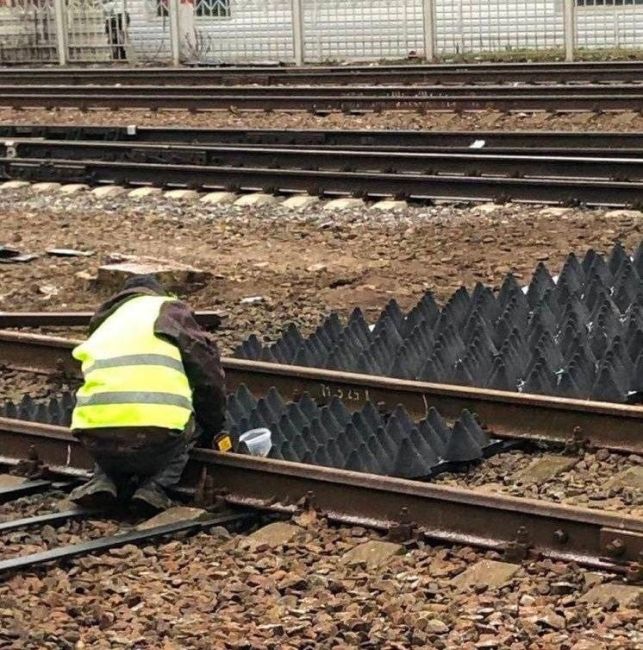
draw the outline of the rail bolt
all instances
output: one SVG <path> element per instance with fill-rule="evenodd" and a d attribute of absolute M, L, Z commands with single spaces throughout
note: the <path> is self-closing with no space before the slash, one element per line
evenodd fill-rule
<path fill-rule="evenodd" d="M 618 557 L 622 556 L 625 552 L 627 547 L 623 540 L 619 537 L 615 538 L 607 544 L 605 549 L 608 555 L 614 557 Z"/>
<path fill-rule="evenodd" d="M 561 544 L 566 544 L 569 538 L 567 532 L 561 529 L 559 529 L 554 532 L 553 537 L 555 542 Z"/>

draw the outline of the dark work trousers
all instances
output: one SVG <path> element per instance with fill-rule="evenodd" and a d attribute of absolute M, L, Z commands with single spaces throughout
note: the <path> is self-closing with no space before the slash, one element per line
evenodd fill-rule
<path fill-rule="evenodd" d="M 153 427 L 120 427 L 77 430 L 73 432 L 95 461 L 94 473 L 96 477 L 107 475 L 116 485 L 120 491 L 130 484 L 133 478 L 138 479 L 139 486 L 152 482 L 165 489 L 177 484 L 188 461 L 190 450 L 196 445 L 200 435 L 199 427 L 195 425 L 194 419 L 191 418 L 183 431 Z"/>

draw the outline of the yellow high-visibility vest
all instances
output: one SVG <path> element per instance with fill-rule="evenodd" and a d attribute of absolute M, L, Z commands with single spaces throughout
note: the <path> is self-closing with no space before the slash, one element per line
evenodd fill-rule
<path fill-rule="evenodd" d="M 76 404 L 72 418 L 72 429 L 85 429 L 109 427 L 148 426 L 183 430 L 193 411 L 192 394 L 178 347 L 155 336 L 154 325 L 163 304 L 174 298 L 155 296 L 140 296 L 127 301 L 102 323 L 87 340 L 73 350 L 73 356 L 82 363 L 84 383 L 77 393 Z"/>

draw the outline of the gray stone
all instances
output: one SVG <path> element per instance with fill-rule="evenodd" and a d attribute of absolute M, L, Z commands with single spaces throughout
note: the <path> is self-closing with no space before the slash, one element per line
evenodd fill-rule
<path fill-rule="evenodd" d="M 573 208 L 565 207 L 546 207 L 540 211 L 541 215 L 545 216 L 558 217 L 563 216 L 571 212 Z"/>
<path fill-rule="evenodd" d="M 145 530 L 174 523 L 185 521 L 200 521 L 208 518 L 209 513 L 204 509 L 182 506 L 176 506 L 168 509 L 141 523 L 136 526 L 136 530 Z"/>
<path fill-rule="evenodd" d="M 71 184 L 65 184 L 60 187 L 59 192 L 66 195 L 71 195 L 83 192 L 89 190 L 89 186 L 85 184 L 79 183 L 73 183 Z"/>
<path fill-rule="evenodd" d="M 436 618 L 428 620 L 427 622 L 425 630 L 430 633 L 439 634 L 444 634 L 449 631 L 449 627 L 442 621 Z"/>
<path fill-rule="evenodd" d="M 10 489 L 18 486 L 25 482 L 25 478 L 20 476 L 16 476 L 7 474 L 0 474 L 0 488 L 6 488 Z"/>
<path fill-rule="evenodd" d="M 162 190 L 160 188 L 154 187 L 144 186 L 146 187 L 140 187 L 133 190 L 128 193 L 128 198 L 139 199 L 161 194 Z"/>
<path fill-rule="evenodd" d="M 219 191 L 217 192 L 212 192 L 208 193 L 201 197 L 200 202 L 211 205 L 224 205 L 233 203 L 237 199 L 237 195 L 233 192 Z"/>
<path fill-rule="evenodd" d="M 518 571 L 520 567 L 519 565 L 485 559 L 476 563 L 454 578 L 451 582 L 454 586 L 460 590 L 465 590 L 470 587 L 477 586 L 487 586 L 491 588 L 498 588 L 508 583 Z"/>
<path fill-rule="evenodd" d="M 606 583 L 594 586 L 586 594 L 581 597 L 580 601 L 603 606 L 613 599 L 617 601 L 620 606 L 626 608 L 635 608 L 643 606 L 643 587 L 613 583 Z"/>
<path fill-rule="evenodd" d="M 270 547 L 276 547 L 290 542 L 302 529 L 286 522 L 274 522 L 257 530 L 247 537 L 245 541 L 252 546 L 259 546 L 266 545 Z"/>
<path fill-rule="evenodd" d="M 92 195 L 98 198 L 110 198 L 119 196 L 123 194 L 127 191 L 124 187 L 117 185 L 105 185 L 98 187 L 94 188 L 91 192 Z"/>
<path fill-rule="evenodd" d="M 10 190 L 14 190 L 24 188 L 30 185 L 29 181 L 15 180 L 11 180 L 0 184 L 0 191 Z"/>
<path fill-rule="evenodd" d="M 315 204 L 319 202 L 319 197 L 313 196 L 306 194 L 301 195 L 296 195 L 288 198 L 282 203 L 282 207 L 292 210 L 300 210 Z"/>
<path fill-rule="evenodd" d="M 342 561 L 350 565 L 361 564 L 365 564 L 370 567 L 377 567 L 386 564 L 391 558 L 404 552 L 404 548 L 402 545 L 384 541 L 375 540 L 371 540 L 355 547 L 344 554 Z"/>
<path fill-rule="evenodd" d="M 408 206 L 408 202 L 401 200 L 386 199 L 375 203 L 372 207 L 373 210 L 386 211 L 400 211 L 406 209 Z"/>
<path fill-rule="evenodd" d="M 56 182 L 40 182 L 32 185 L 32 191 L 36 193 L 47 193 L 56 191 L 60 189 L 61 184 Z"/>
<path fill-rule="evenodd" d="M 617 209 L 606 212 L 604 216 L 607 218 L 630 218 L 639 219 L 643 218 L 643 212 L 637 210 Z"/>
<path fill-rule="evenodd" d="M 487 214 L 495 212 L 503 206 L 490 202 L 477 205 L 473 208 L 476 212 Z"/>
<path fill-rule="evenodd" d="M 327 211 L 342 210 L 350 209 L 355 208 L 363 208 L 365 205 L 363 200 L 358 198 L 340 198 L 329 201 L 323 206 L 323 210 Z"/>
<path fill-rule="evenodd" d="M 643 491 L 643 466 L 634 466 L 616 475 L 609 481 L 608 486 L 615 488 L 621 487 L 641 491 Z"/>
<path fill-rule="evenodd" d="M 272 205 L 278 202 L 278 198 L 273 195 L 264 193 L 254 193 L 243 195 L 235 201 L 234 206 L 247 207 L 251 206 L 258 207 L 268 205 Z"/>
<path fill-rule="evenodd" d="M 190 189 L 177 189 L 171 190 L 165 192 L 164 196 L 170 200 L 183 201 L 191 201 L 195 200 L 199 197 L 199 193 L 197 191 Z"/>
<path fill-rule="evenodd" d="M 514 475 L 514 482 L 518 483 L 527 484 L 541 483 L 551 479 L 574 466 L 578 462 L 578 458 L 573 458 L 562 456 L 550 455 L 546 455 L 533 461 L 525 468 Z"/>
<path fill-rule="evenodd" d="M 205 283 L 210 279 L 212 274 L 181 263 L 142 257 L 138 258 L 125 256 L 122 261 L 109 264 L 99 267 L 97 277 L 97 285 L 112 292 L 118 291 L 129 277 L 140 274 L 151 274 L 169 291 L 190 290 Z"/>

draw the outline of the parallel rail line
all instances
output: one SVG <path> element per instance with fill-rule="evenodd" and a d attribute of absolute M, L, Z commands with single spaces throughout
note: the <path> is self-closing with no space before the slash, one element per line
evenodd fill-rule
<path fill-rule="evenodd" d="M 501 495 L 488 495 L 468 490 L 367 474 L 195 448 L 191 455 L 187 483 L 195 489 L 206 485 L 203 496 L 212 500 L 219 498 L 231 505 L 283 513 L 295 512 L 302 501 L 306 501 L 324 516 L 333 521 L 392 530 L 410 525 L 422 537 L 449 543 L 461 543 L 500 550 L 513 548 L 527 555 L 531 549 L 548 556 L 623 573 L 641 570 L 637 562 L 643 544 L 643 520 L 628 516 Z M 76 475 L 92 466 L 90 458 L 68 429 L 0 418 L 1 462 L 15 463 L 36 451 L 51 470 Z M 0 565 L 0 571 L 31 566 L 33 559 L 18 559 Z M 56 559 L 62 551 L 57 549 L 53 554 L 35 558 L 37 563 Z"/>
<path fill-rule="evenodd" d="M 630 85 L 617 87 L 521 86 L 476 87 L 471 86 L 449 87 L 424 87 L 418 91 L 409 86 L 393 87 L 374 86 L 368 87 L 334 87 L 224 86 L 214 87 L 186 86 L 182 87 L 132 86 L 106 87 L 48 86 L 0 86 L 0 105 L 18 109 L 35 107 L 54 108 L 101 108 L 118 109 L 127 108 L 205 110 L 279 110 L 310 111 L 323 113 L 336 111 L 355 112 L 390 110 L 416 110 L 465 111 L 496 110 L 513 112 L 532 111 L 609 111 L 639 110 L 643 99 L 643 86 Z"/>
<path fill-rule="evenodd" d="M 394 196 L 416 199 L 490 200 L 504 202 L 511 200 L 526 202 L 600 205 L 609 206 L 638 205 L 643 197 L 643 183 L 600 179 L 564 178 L 520 178 L 472 175 L 446 175 L 419 173 L 397 173 L 362 171 L 338 171 L 299 169 L 282 169 L 274 167 L 243 167 L 98 161 L 80 161 L 64 159 L 0 157 L 0 177 L 6 179 L 140 185 L 168 185 L 233 190 L 262 190 L 287 194 L 305 192 L 315 195 L 329 195 Z M 634 162 L 624 159 L 623 166 Z"/>
<path fill-rule="evenodd" d="M 74 68 L 55 69 L 30 68 L 6 68 L 0 71 L 0 82 L 19 84 L 107 84 L 112 83 L 129 84 L 151 81 L 160 84 L 238 84 L 261 83 L 267 85 L 277 84 L 380 83 L 390 82 L 410 84 L 417 83 L 513 83 L 590 82 L 595 83 L 618 82 L 639 82 L 643 77 L 643 66 L 640 61 L 614 62 L 469 64 L 423 65 L 318 66 L 296 67 L 270 66 L 198 67 L 177 69 L 165 68 Z"/>
<path fill-rule="evenodd" d="M 255 394 L 264 396 L 273 385 L 285 397 L 296 398 L 306 392 L 322 403 L 336 395 L 358 408 L 370 400 L 389 408 L 402 404 L 412 417 L 423 418 L 431 405 L 446 417 L 457 418 L 463 409 L 475 412 L 496 437 L 565 443 L 574 440 L 619 451 L 638 453 L 643 452 L 643 407 L 638 406 L 578 400 L 405 380 L 312 368 L 307 368 L 229 358 L 222 358 L 229 390 L 234 390 L 242 384 L 248 385 Z M 80 377 L 80 368 L 69 352 L 79 342 L 60 338 L 2 331 L 0 335 L 0 364 L 32 372 L 65 374 L 71 377 Z"/>
<path fill-rule="evenodd" d="M 479 153 L 490 151 L 499 153 L 543 151 L 553 155 L 565 151 L 582 155 L 586 152 L 591 155 L 613 155 L 617 149 L 619 154 L 643 154 L 643 133 L 614 132 L 483 131 L 349 130 L 222 129 L 142 126 L 55 125 L 51 124 L 0 124 L 0 138 L 43 138 L 49 140 L 122 142 L 135 143 L 173 143 L 189 145 L 207 145 L 228 144 L 265 146 L 282 145 L 301 147 L 359 147 L 367 149 L 406 152 L 458 150 Z"/>
<path fill-rule="evenodd" d="M 643 152 L 636 158 L 619 158 L 616 150 L 611 157 L 597 157 L 539 155 L 509 155 L 477 151 L 435 153 L 368 150 L 280 147 L 218 146 L 214 145 L 140 144 L 133 146 L 129 143 L 16 140 L 0 143 L 0 157 L 27 159 L 59 159 L 79 161 L 125 162 L 179 165 L 192 165 L 315 170 L 378 171 L 393 173 L 412 173 L 478 176 L 533 177 L 537 178 L 616 179 L 631 181 L 643 181 Z"/>

